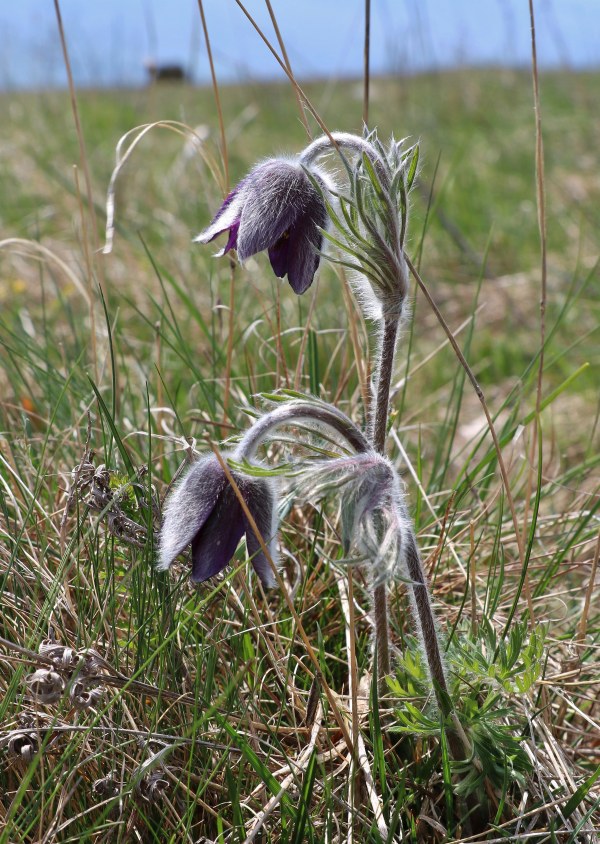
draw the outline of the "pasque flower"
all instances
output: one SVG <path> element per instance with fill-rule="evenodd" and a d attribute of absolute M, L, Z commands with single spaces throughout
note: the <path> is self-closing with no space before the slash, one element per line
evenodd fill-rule
<path fill-rule="evenodd" d="M 254 568 L 264 586 L 275 586 L 275 576 L 272 568 L 217 457 L 213 453 L 202 456 L 191 468 L 169 497 L 165 510 L 160 540 L 160 560 L 157 566 L 159 570 L 167 570 L 175 559 L 190 543 L 192 547 L 192 581 L 202 582 L 222 571 L 233 557 L 241 538 L 245 534 L 247 550 Z M 272 561 L 277 562 L 276 534 L 277 530 L 276 493 L 273 478 L 251 477 L 229 470 L 268 549 Z"/>
<path fill-rule="evenodd" d="M 228 240 L 218 256 L 236 248 L 239 260 L 243 263 L 248 257 L 266 249 L 274 272 L 281 279 L 287 274 L 290 285 L 297 294 L 302 294 L 310 287 L 318 268 L 323 239 L 322 230 L 326 225 L 328 217 L 324 199 L 301 164 L 293 159 L 268 159 L 256 166 L 228 195 L 210 225 L 195 238 L 196 242 L 208 243 L 221 234 L 228 232 Z M 330 178 L 318 167 L 311 167 L 310 175 L 323 188 L 329 187 Z"/>
<path fill-rule="evenodd" d="M 165 506 L 160 537 L 160 555 L 157 570 L 167 570 L 177 555 L 192 544 L 192 581 L 201 582 L 221 572 L 231 560 L 243 534 L 254 569 L 265 587 L 276 585 L 274 571 L 216 454 L 202 455 L 171 493 Z M 335 429 L 354 450 L 369 451 L 370 446 L 358 428 L 340 411 L 317 400 L 310 402 L 301 400 L 287 402 L 259 418 L 246 432 L 236 449 L 232 453 L 221 452 L 221 458 L 256 467 L 255 452 L 274 429 L 282 425 L 308 420 Z M 272 562 L 277 564 L 278 490 L 274 475 L 252 475 L 229 469 L 231 474 L 265 544 Z"/>

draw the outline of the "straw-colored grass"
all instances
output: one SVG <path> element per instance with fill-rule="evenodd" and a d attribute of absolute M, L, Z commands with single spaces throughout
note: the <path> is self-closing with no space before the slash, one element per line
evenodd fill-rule
<path fill-rule="evenodd" d="M 410 226 L 409 254 L 482 389 L 505 468 L 504 480 L 481 402 L 429 302 L 415 284 L 413 314 L 400 343 L 387 454 L 402 468 L 444 638 L 457 710 L 477 741 L 477 761 L 466 771 L 452 764 L 431 702 L 401 583 L 392 588 L 391 619 L 396 672 L 383 699 L 372 682 L 370 591 L 364 571 L 342 566 L 335 501 L 290 509 L 282 523 L 283 571 L 294 613 L 278 591 L 263 595 L 240 548 L 234 565 L 220 581 L 192 589 L 184 557 L 168 575 L 153 571 L 161 501 L 183 461 L 247 426 L 241 407 L 256 404 L 258 392 L 290 387 L 329 399 L 362 425 L 370 370 L 368 331 L 343 277 L 325 265 L 318 282 L 301 300 L 274 278 L 262 254 L 241 269 L 189 242 L 218 206 L 226 187 L 221 135 L 211 90 L 157 86 L 140 91 L 76 92 L 82 134 L 77 138 L 68 93 L 1 95 L 2 111 L 11 117 L 0 160 L 0 453 L 0 841 L 241 841 L 284 842 L 479 841 L 594 842 L 600 829 L 597 576 L 600 541 L 598 466 L 598 173 L 595 163 L 597 74 L 548 74 L 540 77 L 546 169 L 544 178 L 547 238 L 546 338 L 541 388 L 538 393 L 540 256 L 536 209 L 535 141 L 530 74 L 505 71 L 459 71 L 419 78 L 370 79 L 369 116 L 381 133 L 420 137 L 424 160 Z M 294 90 L 288 84 L 219 88 L 231 183 L 261 157 L 302 148 L 306 139 Z M 104 203 L 118 139 L 136 125 L 171 120 L 186 123 L 187 135 L 158 126 L 142 137 L 116 182 L 114 246 L 110 254 L 99 253 L 93 228 L 104 231 Z M 357 130 L 365 96 L 360 83 L 306 85 L 310 100 L 329 129 Z M 485 817 L 467 819 L 463 789 L 476 795 Z M 482 768 L 480 788 L 467 783 Z M 275 444 L 272 459 L 290 444 Z"/>

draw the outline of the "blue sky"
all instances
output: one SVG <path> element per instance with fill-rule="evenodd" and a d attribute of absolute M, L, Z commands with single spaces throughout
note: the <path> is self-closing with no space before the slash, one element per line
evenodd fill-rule
<path fill-rule="evenodd" d="M 416 71 L 462 64 L 498 64 L 527 65 L 530 60 L 528 0 L 372 0 L 372 67 L 374 72 Z M 208 65 L 202 38 L 197 0 L 60 0 L 77 85 L 134 85 L 144 82 L 143 61 L 148 58 L 185 63 L 199 83 L 208 80 Z M 357 75 L 361 74 L 364 0 L 271 0 L 295 71 L 300 78 Z M 66 84 L 52 0 L 0 0 L 0 87 L 45 87 Z M 535 0 L 539 59 L 542 66 L 598 67 L 600 63 L 600 0 Z M 277 78 L 282 72 L 234 0 L 203 0 L 220 81 L 231 81 L 251 76 L 255 78 Z M 264 0 L 247 0 L 246 7 L 272 38 L 273 32 Z"/>

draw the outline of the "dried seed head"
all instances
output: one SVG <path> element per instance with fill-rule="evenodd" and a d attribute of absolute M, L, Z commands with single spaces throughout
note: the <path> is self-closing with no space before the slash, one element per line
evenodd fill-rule
<path fill-rule="evenodd" d="M 142 525 L 126 516 L 118 509 L 109 511 L 106 517 L 108 529 L 114 536 L 139 548 L 143 548 L 147 538 L 147 529 Z"/>
<path fill-rule="evenodd" d="M 33 728 L 38 723 L 39 719 L 35 717 L 31 712 L 20 712 L 17 719 L 20 727 L 24 732 L 29 728 Z"/>
<path fill-rule="evenodd" d="M 71 687 L 69 694 L 71 703 L 77 710 L 83 710 L 94 707 L 102 698 L 104 691 L 102 687 L 87 688 L 84 682 L 77 681 Z"/>
<path fill-rule="evenodd" d="M 79 670 L 79 676 L 83 677 L 96 674 L 104 667 L 102 658 L 97 651 L 91 648 L 85 648 L 78 651 L 78 657 L 80 661 Z"/>
<path fill-rule="evenodd" d="M 105 777 L 95 780 L 92 786 L 92 792 L 93 796 L 102 800 L 117 796 L 119 792 L 119 784 L 116 776 L 117 772 L 115 770 L 111 770 Z"/>
<path fill-rule="evenodd" d="M 7 745 L 9 754 L 17 757 L 27 762 L 31 761 L 39 749 L 39 738 L 36 732 L 17 732 L 11 736 Z"/>
<path fill-rule="evenodd" d="M 32 697 L 38 702 L 44 704 L 48 704 L 53 703 L 60 699 L 64 690 L 64 683 L 61 677 L 57 672 L 46 669 L 39 669 L 24 679 Z"/>
<path fill-rule="evenodd" d="M 52 660 L 55 665 L 58 669 L 67 670 L 72 668 L 76 665 L 78 657 L 76 651 L 70 648 L 50 640 L 44 640 L 39 647 L 39 653 L 44 656 Z"/>
<path fill-rule="evenodd" d="M 71 479 L 74 486 L 76 486 L 79 491 L 81 491 L 91 483 L 95 473 L 95 468 L 92 462 L 85 460 L 71 471 Z"/>
<path fill-rule="evenodd" d="M 136 791 L 142 799 L 149 803 L 155 803 L 161 800 L 166 794 L 167 790 L 170 786 L 170 782 L 161 770 L 157 770 L 140 780 L 136 787 Z"/>

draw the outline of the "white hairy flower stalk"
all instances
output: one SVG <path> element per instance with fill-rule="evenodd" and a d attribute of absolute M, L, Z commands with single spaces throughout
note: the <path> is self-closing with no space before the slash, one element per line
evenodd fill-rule
<path fill-rule="evenodd" d="M 335 141 L 340 151 L 345 151 L 357 158 L 352 168 L 345 160 L 348 174 L 350 197 L 338 196 L 341 217 L 329 202 L 328 211 L 339 236 L 324 235 L 352 259 L 339 261 L 354 272 L 360 300 L 367 315 L 378 323 L 375 375 L 375 398 L 369 414 L 369 438 L 378 454 L 384 455 L 389 411 L 389 397 L 398 333 L 408 289 L 408 275 L 403 249 L 407 226 L 407 196 L 414 178 L 418 161 L 418 147 L 403 152 L 401 146 L 392 139 L 386 151 L 374 132 L 363 138 L 345 133 L 333 133 L 331 137 L 318 138 L 309 145 L 299 158 L 306 168 L 331 149 L 331 140 Z M 374 610 L 379 676 L 383 684 L 391 669 L 390 659 L 387 586 L 384 581 L 374 585 Z"/>

